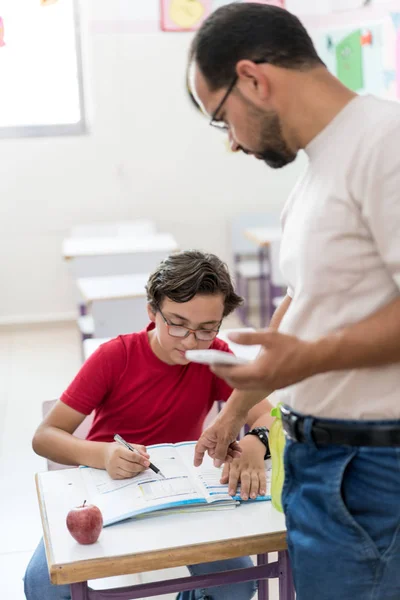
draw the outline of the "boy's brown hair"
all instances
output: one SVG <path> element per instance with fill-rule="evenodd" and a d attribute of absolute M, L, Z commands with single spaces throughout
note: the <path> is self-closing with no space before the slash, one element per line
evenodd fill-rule
<path fill-rule="evenodd" d="M 222 294 L 224 298 L 224 317 L 228 315 L 243 302 L 242 298 L 235 293 L 234 287 L 226 264 L 213 254 L 206 253 L 196 250 L 189 250 L 169 255 L 150 276 L 146 288 L 148 302 L 153 312 L 157 311 L 166 297 L 175 302 L 182 303 L 190 301 L 196 294 L 207 295 Z"/>

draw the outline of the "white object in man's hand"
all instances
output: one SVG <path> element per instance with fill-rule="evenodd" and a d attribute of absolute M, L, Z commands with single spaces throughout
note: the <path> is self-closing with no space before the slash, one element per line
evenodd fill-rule
<path fill-rule="evenodd" d="M 289 386 L 321 372 L 320 365 L 325 353 L 318 340 L 314 341 L 306 341 L 290 335 L 280 333 L 272 328 L 263 331 L 247 333 L 233 333 L 228 336 L 234 342 L 246 345 L 260 344 L 262 348 L 260 353 L 255 360 L 247 364 L 230 367 L 223 365 L 213 365 L 211 370 L 219 377 L 224 378 L 232 388 L 243 390 L 265 390 L 266 393 Z"/>
<path fill-rule="evenodd" d="M 246 364 L 248 360 L 234 355 L 230 353 L 217 350 L 209 349 L 204 350 L 189 350 L 185 352 L 185 357 L 189 360 L 193 362 L 204 364 L 213 365 L 233 365 L 231 366 Z"/>

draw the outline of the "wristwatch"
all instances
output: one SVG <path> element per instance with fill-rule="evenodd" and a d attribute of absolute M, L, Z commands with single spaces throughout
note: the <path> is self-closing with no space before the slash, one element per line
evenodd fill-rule
<path fill-rule="evenodd" d="M 253 435 L 257 436 L 264 445 L 266 449 L 264 460 L 265 460 L 271 456 L 270 453 L 268 438 L 268 431 L 267 427 L 261 426 L 260 427 L 256 427 L 247 432 L 245 435 Z"/>

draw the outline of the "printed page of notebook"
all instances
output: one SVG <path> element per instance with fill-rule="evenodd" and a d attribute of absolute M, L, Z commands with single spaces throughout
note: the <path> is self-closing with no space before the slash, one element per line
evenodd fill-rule
<path fill-rule="evenodd" d="M 184 443 L 175 444 L 182 458 L 189 470 L 193 470 L 204 486 L 207 493 L 217 500 L 222 497 L 227 497 L 235 500 L 240 501 L 240 486 L 239 484 L 237 494 L 233 497 L 229 496 L 228 491 L 228 485 L 219 483 L 222 475 L 223 468 L 216 468 L 213 463 L 212 459 L 206 454 L 202 464 L 199 468 L 193 466 L 194 449 L 196 442 L 182 442 Z M 265 460 L 265 468 L 267 483 L 267 488 L 265 497 L 260 495 L 254 500 L 249 500 L 249 502 L 271 500 L 271 484 L 272 472 L 271 459 Z"/>
<path fill-rule="evenodd" d="M 162 472 L 166 476 L 166 480 L 149 469 L 131 479 L 113 480 L 106 471 L 92 468 L 82 468 L 81 473 L 91 502 L 99 507 L 102 512 L 105 526 L 124 519 L 148 512 L 182 506 L 208 503 L 210 496 L 180 457 L 174 445 L 166 444 L 148 447 L 151 460 Z"/>

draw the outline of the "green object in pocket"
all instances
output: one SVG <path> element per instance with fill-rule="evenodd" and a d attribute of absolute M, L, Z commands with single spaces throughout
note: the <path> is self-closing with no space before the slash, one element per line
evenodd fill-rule
<path fill-rule="evenodd" d="M 278 511 L 283 512 L 281 500 L 282 491 L 284 480 L 284 459 L 285 437 L 282 425 L 281 413 L 279 405 L 271 410 L 271 415 L 275 417 L 275 420 L 272 425 L 269 432 L 269 441 L 272 463 L 271 499 L 273 505 Z"/>

